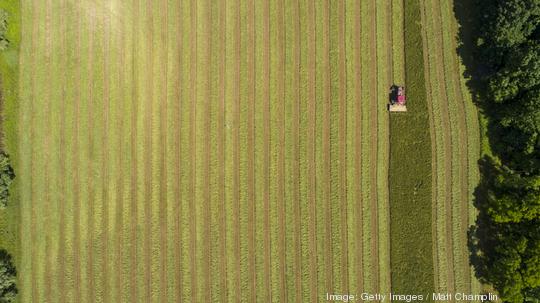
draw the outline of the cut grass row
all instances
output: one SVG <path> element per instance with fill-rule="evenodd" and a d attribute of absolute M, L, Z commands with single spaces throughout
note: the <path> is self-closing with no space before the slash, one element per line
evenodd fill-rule
<path fill-rule="evenodd" d="M 347 91 L 346 97 L 347 107 L 346 111 L 347 115 L 346 119 L 347 135 L 346 141 L 347 159 L 347 218 L 348 232 L 347 236 L 348 260 L 348 284 L 350 290 L 363 290 L 363 230 L 362 210 L 361 168 L 362 163 L 361 150 L 362 131 L 361 127 L 362 119 L 361 93 L 362 89 L 360 59 L 361 61 L 361 34 L 360 23 L 361 17 L 354 12 L 360 12 L 360 2 L 356 1 L 345 1 L 345 52 L 351 54 L 349 59 L 352 64 L 346 64 L 346 71 L 347 79 L 346 83 Z"/>
<path fill-rule="evenodd" d="M 377 174 L 378 220 L 377 229 L 379 258 L 379 282 L 378 291 L 381 293 L 391 293 L 390 242 L 390 212 L 388 184 L 389 164 L 388 160 L 390 148 L 389 143 L 389 118 L 387 110 L 384 105 L 388 102 L 388 96 L 387 92 L 389 88 L 393 83 L 393 51 L 394 45 L 392 44 L 393 38 L 391 34 L 390 24 L 393 17 L 389 8 L 389 1 L 376 0 L 376 16 L 377 76 L 377 131 Z"/>
<path fill-rule="evenodd" d="M 441 57 L 440 48 L 429 31 L 429 28 L 434 26 L 432 18 L 428 17 L 434 12 L 426 9 L 427 3 L 424 2 L 424 16 L 426 41 L 435 41 L 432 43 L 427 43 L 427 57 L 429 61 L 426 63 L 429 74 L 431 104 L 433 124 L 432 129 L 435 138 L 436 172 L 437 193 L 434 200 L 436 204 L 435 209 L 436 215 L 435 219 L 436 233 L 435 240 L 437 255 L 437 267 L 436 272 L 439 274 L 437 278 L 438 286 L 442 290 L 448 290 L 453 288 L 453 281 L 448 281 L 449 277 L 453 277 L 452 261 L 448 259 L 448 255 L 452 256 L 452 247 L 448 247 L 446 240 L 451 233 L 448 222 L 451 222 L 451 213 L 447 213 L 448 200 L 451 196 L 451 158 L 450 129 L 448 118 L 447 102 L 443 101 L 442 98 L 446 98 L 445 84 L 444 79 L 439 78 L 443 75 L 437 69 L 437 64 L 443 63 L 435 61 Z"/>
<path fill-rule="evenodd" d="M 390 135 L 391 149 L 389 182 L 390 186 L 391 216 L 392 231 L 391 235 L 392 245 L 391 251 L 392 269 L 392 290 L 397 293 L 430 293 L 434 288 L 433 281 L 433 266 L 431 240 L 431 163 L 425 159 L 431 159 L 431 150 L 426 90 L 425 86 L 421 28 L 420 20 L 421 10 L 420 1 L 406 1 L 404 8 L 405 23 L 404 28 L 406 71 L 408 98 L 408 113 L 401 115 L 392 115 L 390 121 Z"/>
<path fill-rule="evenodd" d="M 441 121 L 441 114 L 440 107 L 448 103 L 448 113 L 449 132 L 442 132 L 443 127 L 438 127 L 436 123 L 433 129 L 436 137 L 450 136 L 452 144 L 452 155 L 437 153 L 441 157 L 450 157 L 452 165 L 451 175 L 452 203 L 451 215 L 443 206 L 439 206 L 436 224 L 438 232 L 436 237 L 439 247 L 447 253 L 439 255 L 437 272 L 441 273 L 437 281 L 437 287 L 442 290 L 447 291 L 452 285 L 447 282 L 450 276 L 454 282 L 456 291 L 478 290 L 478 282 L 472 277 L 468 260 L 468 252 L 466 247 L 468 222 L 475 216 L 471 211 L 473 187 L 470 182 L 475 182 L 474 176 L 477 172 L 476 162 L 479 153 L 473 151 L 479 147 L 474 147 L 478 137 L 478 123 L 474 121 L 476 114 L 461 76 L 461 67 L 455 52 L 456 46 L 455 36 L 449 35 L 455 32 L 455 21 L 450 3 L 446 1 L 441 3 L 431 2 L 425 2 L 426 17 L 428 24 L 426 32 L 428 48 L 433 50 L 429 59 L 433 63 L 427 62 L 431 73 L 435 73 L 433 79 L 440 78 L 440 74 L 445 74 L 444 80 L 440 79 L 433 81 L 443 83 L 444 90 L 439 89 L 439 95 L 444 94 L 450 102 L 441 101 L 440 97 L 433 98 L 433 116 L 435 121 Z M 442 28 L 452 28 L 452 31 L 443 31 Z M 449 232 L 453 238 L 448 242 Z M 452 276 L 441 274 L 451 272 Z M 437 170 L 438 174 L 447 174 Z"/>
<path fill-rule="evenodd" d="M 462 114 L 462 120 L 461 124 L 466 125 L 466 129 L 459 134 L 466 137 L 467 142 L 467 146 L 463 153 L 466 155 L 463 166 L 467 168 L 466 180 L 461 180 L 466 184 L 467 188 L 463 190 L 464 195 L 462 199 L 464 199 L 462 209 L 462 216 L 461 220 L 465 223 L 462 227 L 462 235 L 466 238 L 469 225 L 475 222 L 477 213 L 473 203 L 475 188 L 479 181 L 479 170 L 477 164 L 480 156 L 479 123 L 477 114 L 477 110 L 472 101 L 471 96 L 465 83 L 465 78 L 461 76 L 456 79 L 456 88 L 459 92 L 461 96 L 463 105 Z M 448 19 L 447 26 L 451 29 L 450 33 L 453 33 L 450 40 L 450 50 L 457 50 L 457 42 L 456 40 L 458 36 L 457 21 L 454 15 L 453 1 L 444 1 L 444 9 L 441 14 Z M 468 277 L 464 277 L 464 281 L 469 281 L 469 290 L 473 293 L 480 293 L 481 289 L 481 284 L 475 276 L 474 271 L 468 261 L 468 252 L 463 247 L 462 257 L 465 259 L 462 266 L 463 274 L 468 274 Z M 462 65 L 456 52 L 452 52 L 455 75 L 464 75 L 464 70 Z"/>
<path fill-rule="evenodd" d="M 66 32 L 66 46 L 82 42 L 66 59 L 56 54 L 49 65 L 52 71 L 41 69 L 28 85 L 36 85 L 35 96 L 49 96 L 50 107 L 37 97 L 30 113 L 35 123 L 29 144 L 35 148 L 20 156 L 29 164 L 23 175 L 44 167 L 50 178 L 41 173 L 25 184 L 36 192 L 49 192 L 53 205 L 47 217 L 49 228 L 34 230 L 33 238 L 26 236 L 22 244 L 37 243 L 30 264 L 22 270 L 42 277 L 50 270 L 55 273 L 50 282 L 29 278 L 28 284 L 36 283 L 36 298 L 50 302 L 60 298 L 60 284 L 67 289 L 66 301 L 152 301 L 170 299 L 231 300 L 235 298 L 280 301 L 307 295 L 315 300 L 328 291 L 360 290 L 363 283 L 371 290 L 389 289 L 387 251 L 371 252 L 375 249 L 388 250 L 385 188 L 387 141 L 386 114 L 381 104 L 390 75 L 384 68 L 391 48 L 380 40 L 387 32 L 389 14 L 372 14 L 375 8 L 383 12 L 384 2 L 335 4 L 287 1 L 262 5 L 190 1 L 149 6 L 141 0 L 123 4 L 101 2 L 90 9 L 73 1 L 68 3 L 73 13 L 62 22 L 59 3 L 49 9 L 53 20 L 49 27 L 42 27 L 47 18 L 37 1 L 27 3 L 39 18 L 32 18 L 40 40 L 31 48 L 41 55 L 22 65 L 26 68 L 37 66 L 47 58 L 40 52 L 51 42 L 51 52 L 60 44 L 60 33 L 81 19 L 80 31 Z M 62 77 L 78 79 L 80 73 L 80 102 L 72 102 L 62 117 Z M 355 24 L 359 12 L 365 25 L 359 32 L 350 32 L 345 22 Z M 62 166 L 79 174 L 62 186 Z M 132 15 L 115 21 L 108 16 L 116 9 L 130 11 Z M 43 210 L 47 203 L 36 195 L 35 214 Z M 75 98 L 79 93 L 75 84 L 66 90 L 66 98 Z M 370 50 L 365 56 L 352 52 L 354 44 Z M 298 32 L 288 14 L 299 15 Z M 283 202 L 294 200 L 299 196 L 299 209 Z M 63 225 L 67 226 L 64 243 L 58 236 Z M 53 74 L 52 88 L 47 88 L 46 74 Z M 115 48 L 125 49 L 125 57 L 111 51 Z M 48 145 L 48 158 L 37 151 Z M 63 267 L 51 261 L 66 257 Z M 118 272 L 107 268 L 110 264 L 120 264 Z M 280 6 L 298 6 L 298 13 Z M 41 130 L 51 125 L 51 137 Z M 345 184 L 356 188 L 354 196 Z M 303 27 L 310 35 L 300 37 Z M 30 286 L 23 296 L 33 295 Z M 373 62 L 379 74 L 371 72 Z M 348 162 L 354 169 L 344 171 Z M 52 188 L 65 188 L 56 194 Z M 212 34 L 224 30 L 225 36 Z M 378 41 L 372 49 L 371 38 Z M 301 83 L 306 83 L 295 97 Z M 356 65 L 349 63 L 355 55 Z M 378 142 L 373 148 L 372 137 Z"/>
<path fill-rule="evenodd" d="M 372 148 L 373 144 L 371 135 L 374 116 L 371 112 L 371 103 L 376 101 L 376 95 L 373 86 L 373 79 L 376 75 L 374 68 L 372 63 L 376 60 L 375 55 L 371 47 L 374 37 L 372 29 L 373 28 L 374 8 L 372 1 L 361 1 L 360 10 L 360 26 L 359 41 L 361 52 L 360 63 L 361 69 L 360 74 L 360 82 L 361 88 L 359 92 L 361 105 L 361 115 L 360 122 L 362 131 L 361 136 L 361 161 L 360 174 L 362 210 L 361 224 L 362 226 L 362 243 L 363 289 L 367 292 L 376 292 L 378 276 L 376 269 L 377 263 L 374 262 L 375 255 L 379 252 L 373 247 L 372 219 L 373 213 L 372 197 L 377 193 L 374 193 L 372 183 Z"/>

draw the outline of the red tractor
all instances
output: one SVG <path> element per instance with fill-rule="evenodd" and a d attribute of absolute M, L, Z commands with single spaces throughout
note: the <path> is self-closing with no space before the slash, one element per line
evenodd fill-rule
<path fill-rule="evenodd" d="M 390 103 L 388 107 L 389 111 L 394 112 L 403 112 L 407 111 L 406 105 L 406 101 L 405 88 L 402 86 L 393 85 L 391 88 L 390 93 Z"/>

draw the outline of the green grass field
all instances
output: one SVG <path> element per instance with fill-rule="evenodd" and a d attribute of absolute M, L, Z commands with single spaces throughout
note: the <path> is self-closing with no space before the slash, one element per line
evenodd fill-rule
<path fill-rule="evenodd" d="M 453 41 L 457 25 L 449 1 L 389 1 L 385 0 L 341 1 L 280 0 L 274 1 L 118 0 L 20 0 L 20 25 L 12 28 L 15 46 L 21 33 L 19 60 L 15 49 L 2 55 L 4 144 L 13 159 L 17 176 L 11 206 L 0 218 L 0 227 L 6 230 L 0 242 L 14 254 L 19 268 L 20 302 L 323 302 L 327 293 L 347 293 L 440 290 L 479 290 L 467 262 L 466 229 L 475 215 L 470 202 L 477 177 L 476 162 L 480 143 L 476 113 L 467 91 Z M 389 87 L 395 83 L 409 86 L 410 112 L 398 117 L 389 117 L 386 107 Z M 425 248 L 426 256 L 408 256 L 402 239 L 405 232 L 416 248 Z M 418 198 L 419 217 L 408 217 L 407 201 Z M 423 184 L 418 186 L 400 180 L 415 172 Z M 0 3 L 18 17 L 17 0 Z M 421 285 L 408 282 L 418 276 L 428 279 Z M 399 138 L 395 136 L 397 127 L 411 130 Z M 413 271 L 405 260 L 421 259 Z M 410 157 L 410 161 L 395 163 L 396 157 Z M 419 141 L 420 151 L 405 140 Z"/>

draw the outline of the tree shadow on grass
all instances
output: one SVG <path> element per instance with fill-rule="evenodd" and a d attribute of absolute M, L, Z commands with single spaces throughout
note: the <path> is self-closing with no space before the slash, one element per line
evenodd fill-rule
<path fill-rule="evenodd" d="M 458 46 L 456 50 L 465 68 L 463 75 L 466 80 L 466 84 L 474 102 L 483 117 L 487 117 L 486 133 L 490 146 L 497 146 L 496 137 L 498 130 L 497 126 L 490 122 L 490 118 L 496 111 L 491 105 L 487 106 L 485 91 L 484 80 L 489 73 L 489 69 L 478 60 L 481 50 L 477 45 L 480 22 L 482 0 L 454 0 L 454 14 L 458 22 Z M 474 225 L 468 228 L 468 247 L 470 254 L 470 263 L 474 267 L 475 275 L 481 283 L 489 283 L 487 275 L 489 266 L 490 255 L 492 255 L 497 225 L 491 219 L 487 214 L 488 190 L 494 170 L 493 160 L 487 156 L 483 156 L 478 162 L 478 166 L 480 173 L 480 181 L 473 194 L 474 198 L 473 203 L 479 212 Z M 492 151 L 497 155 L 497 150 Z"/>
<path fill-rule="evenodd" d="M 487 283 L 487 270 L 490 266 L 489 262 L 495 240 L 493 236 L 496 234 L 496 225 L 487 214 L 487 199 L 489 184 L 492 180 L 488 177 L 493 175 L 494 168 L 492 160 L 486 157 L 482 157 L 478 162 L 481 178 L 480 184 L 476 188 L 474 192 L 474 205 L 479 212 L 474 225 L 469 227 L 468 234 L 468 246 L 470 253 L 470 262 L 473 266 L 475 271 L 475 275 L 482 283 Z"/>

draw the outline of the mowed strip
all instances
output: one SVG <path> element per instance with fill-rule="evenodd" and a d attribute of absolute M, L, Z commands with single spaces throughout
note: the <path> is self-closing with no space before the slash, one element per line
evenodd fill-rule
<path fill-rule="evenodd" d="M 378 112 L 379 100 L 376 93 L 379 87 L 378 78 L 378 70 L 377 59 L 379 55 L 377 51 L 377 9 L 376 0 L 370 0 L 370 16 L 371 20 L 370 35 L 371 44 L 370 51 L 372 77 L 370 84 L 370 90 L 375 95 L 371 95 L 370 113 L 370 143 L 371 147 L 370 152 L 370 191 L 371 204 L 370 208 L 371 214 L 371 227 L 370 231 L 371 235 L 372 267 L 372 274 L 373 288 L 374 292 L 379 292 L 380 285 L 379 260 L 379 238 L 378 227 L 379 223 L 378 202 L 379 198 L 377 184 L 378 144 Z"/>
<path fill-rule="evenodd" d="M 443 206 L 437 208 L 437 224 L 445 224 L 436 230 L 444 229 L 444 233 L 437 233 L 438 251 L 445 251 L 444 255 L 440 254 L 437 259 L 440 266 L 446 264 L 446 268 L 437 270 L 440 274 L 445 272 L 446 276 L 440 276 L 439 283 L 443 283 L 445 291 L 453 292 L 455 287 L 454 279 L 453 260 L 452 214 L 452 153 L 451 130 L 445 78 L 444 77 L 444 61 L 443 54 L 441 50 L 441 41 L 439 35 L 434 32 L 436 27 L 441 25 L 435 22 L 433 15 L 438 12 L 433 11 L 433 7 L 431 2 L 423 2 L 423 7 L 426 25 L 425 28 L 427 41 L 434 41 L 428 47 L 428 52 L 429 66 L 432 70 L 432 74 L 431 83 L 433 86 L 431 90 L 432 96 L 431 102 L 436 103 L 432 108 L 434 116 L 440 123 L 440 127 L 434 127 L 435 137 L 440 136 L 442 139 L 442 148 L 437 151 L 443 156 L 441 164 L 442 174 L 442 178 L 438 180 L 438 186 L 445 186 L 439 189 L 438 194 L 442 191 L 443 195 L 439 198 L 443 201 Z M 439 245 L 444 245 L 444 248 Z"/>
<path fill-rule="evenodd" d="M 49 123 L 43 119 L 47 110 L 61 112 L 63 98 L 50 98 L 53 106 L 43 108 L 38 98 L 31 113 L 39 124 L 54 124 L 55 139 L 50 139 L 34 124 L 35 141 L 40 143 L 32 153 L 36 169 L 49 161 L 36 150 L 50 142 L 49 177 L 35 176 L 34 194 L 58 186 L 62 193 L 50 193 L 52 219 L 43 233 L 36 228 L 35 272 L 42 276 L 51 268 L 55 273 L 50 282 L 37 282 L 36 299 L 60 300 L 60 284 L 72 295 L 66 298 L 85 302 L 195 300 L 294 301 L 304 297 L 316 302 L 327 292 L 386 288 L 378 282 L 386 278 L 384 264 L 385 235 L 384 201 L 385 155 L 385 136 L 381 87 L 386 86 L 389 71 L 380 66 L 388 54 L 377 49 L 386 45 L 376 31 L 386 31 L 387 14 L 374 13 L 379 2 L 357 3 L 353 1 L 340 3 L 287 0 L 256 3 L 197 1 L 161 2 L 157 5 L 135 0 L 127 2 L 79 2 L 81 17 L 61 21 L 58 4 L 51 9 L 54 45 L 62 41 L 61 29 L 80 21 L 78 70 L 67 70 L 66 78 L 80 73 L 81 94 L 69 109 L 74 118 L 53 114 Z M 36 96 L 45 95 L 44 71 L 40 71 Z M 72 183 L 62 184 L 67 167 L 77 171 Z M 51 94 L 62 97 L 61 80 L 52 81 Z M 65 160 L 52 154 L 58 149 L 67 154 L 69 147 L 78 150 Z M 73 237 L 73 252 L 61 252 L 70 246 L 61 239 Z M 36 200 L 35 221 L 46 205 Z M 71 206 L 75 212 L 73 222 L 65 220 Z M 62 265 L 62 257 L 72 253 L 74 259 Z M 117 20 L 113 15 L 124 10 L 129 14 Z M 36 50 L 48 45 L 42 36 Z M 54 75 L 62 76 L 60 67 L 53 65 Z M 46 18 L 42 11 L 36 33 Z M 68 191 L 73 198 L 56 200 Z M 64 60 L 58 57 L 51 64 L 59 64 Z M 49 265 L 42 265 L 46 253 Z M 128 53 L 124 57 L 115 48 Z M 59 144 L 70 139 L 73 144 Z"/>
<path fill-rule="evenodd" d="M 429 112 L 430 132 L 430 137 L 432 149 L 432 163 L 431 165 L 432 175 L 432 242 L 434 269 L 434 284 L 437 290 L 441 289 L 439 256 L 439 252 L 437 238 L 438 227 L 436 223 L 438 216 L 438 188 L 439 172 L 437 163 L 439 162 L 437 150 L 441 148 L 437 141 L 441 141 L 436 133 L 435 128 L 436 123 L 434 115 L 433 102 L 427 102 L 428 112 Z M 425 27 L 422 31 L 423 47 L 423 58 L 425 67 L 424 70 L 424 76 L 426 80 L 426 97 L 428 100 L 432 100 L 432 86 L 430 74 L 430 63 L 428 53 L 427 39 Z M 421 16 L 422 24 L 426 24 L 425 10 L 423 10 Z"/>
<path fill-rule="evenodd" d="M 454 273 L 454 282 L 456 290 L 468 292 L 478 283 L 472 276 L 468 260 L 468 254 L 466 246 L 461 244 L 466 242 L 468 224 L 471 217 L 475 217 L 474 211 L 470 205 L 472 193 L 469 182 L 476 173 L 475 165 L 469 165 L 476 162 L 479 154 L 469 154 L 469 150 L 473 150 L 477 144 L 477 135 L 468 136 L 477 126 L 475 109 L 471 111 L 470 96 L 463 84 L 460 71 L 460 65 L 456 51 L 456 45 L 455 36 L 450 34 L 456 32 L 455 21 L 450 1 L 431 1 L 426 4 L 426 8 L 431 6 L 430 15 L 425 22 L 430 22 L 435 25 L 428 29 L 426 44 L 442 49 L 437 55 L 444 65 L 438 69 L 444 69 L 446 88 L 445 94 L 457 102 L 451 102 L 448 108 L 451 126 L 452 146 L 452 212 L 451 231 L 446 230 L 445 239 L 451 234 L 453 246 L 447 248 L 453 255 L 451 260 L 443 260 L 442 264 L 449 263 L 445 266 Z M 447 212 L 436 217 L 448 217 Z M 448 28 L 452 29 L 449 33 L 446 29 Z M 445 281 L 439 284 L 443 287 Z M 440 270 L 445 270 L 439 265 Z"/>

